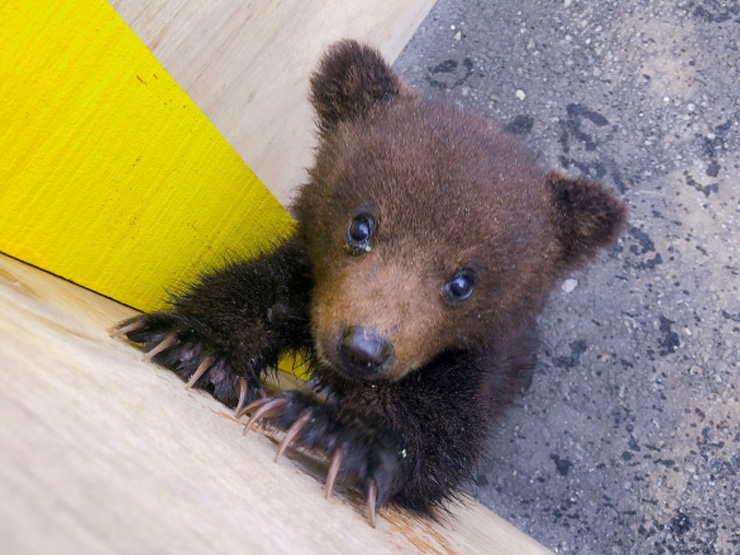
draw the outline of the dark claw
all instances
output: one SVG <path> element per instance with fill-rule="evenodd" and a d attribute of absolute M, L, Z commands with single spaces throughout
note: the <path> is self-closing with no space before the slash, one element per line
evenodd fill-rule
<path fill-rule="evenodd" d="M 292 442 L 296 436 L 300 433 L 308 421 L 311 415 L 310 411 L 308 411 L 294 422 L 287 431 L 286 434 L 280 444 L 275 457 L 275 462 L 277 463 L 285 450 Z"/>
<path fill-rule="evenodd" d="M 213 360 L 212 356 L 208 356 L 203 359 L 193 374 L 188 381 L 185 387 L 188 389 L 192 388 L 198 380 L 199 380 L 212 364 Z"/>
<path fill-rule="evenodd" d="M 255 411 L 245 425 L 243 435 L 246 435 L 254 423 L 276 411 L 288 402 L 288 399 L 282 398 L 271 399 L 267 398 L 253 403 L 242 409 L 242 413 L 247 413 L 253 410 Z M 259 407 L 254 407 L 257 403 L 259 403 Z"/>
<path fill-rule="evenodd" d="M 114 328 L 110 333 L 110 338 L 115 338 L 126 335 L 130 332 L 135 331 L 144 327 L 144 322 L 140 320 L 137 320 L 126 325 Z"/>
<path fill-rule="evenodd" d="M 376 505 L 378 493 L 377 488 L 376 482 L 372 479 L 368 481 L 367 492 L 367 504 L 368 518 L 372 527 L 375 528 L 376 526 Z"/>
<path fill-rule="evenodd" d="M 143 360 L 145 362 L 149 362 L 156 355 L 172 346 L 177 340 L 176 334 L 168 334 L 163 340 L 144 355 Z"/>
<path fill-rule="evenodd" d="M 234 413 L 238 415 L 245 403 L 248 391 L 248 386 L 247 382 L 245 378 L 240 376 L 238 379 L 238 401 Z"/>
<path fill-rule="evenodd" d="M 342 463 L 343 455 L 341 447 L 338 447 L 334 452 L 327 474 L 325 490 L 325 498 L 329 499 L 333 490 L 334 484 Z"/>

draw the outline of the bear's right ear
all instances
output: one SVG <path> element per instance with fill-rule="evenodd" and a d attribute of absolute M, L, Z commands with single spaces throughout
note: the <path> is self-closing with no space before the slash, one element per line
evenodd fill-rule
<path fill-rule="evenodd" d="M 333 130 L 339 122 L 349 120 L 368 117 L 379 104 L 399 96 L 404 88 L 400 79 L 396 73 L 383 59 L 379 52 L 375 49 L 352 40 L 345 40 L 331 45 L 320 64 L 320 68 L 311 76 L 311 100 L 318 115 L 319 130 L 323 133 Z"/>
<path fill-rule="evenodd" d="M 570 178 L 552 170 L 547 176 L 547 181 L 551 191 L 558 239 L 562 247 L 562 259 L 566 267 L 571 268 L 582 264 L 595 255 L 599 248 L 605 247 L 614 242 L 624 230 L 627 216 L 626 206 L 598 182 L 585 177 Z"/>

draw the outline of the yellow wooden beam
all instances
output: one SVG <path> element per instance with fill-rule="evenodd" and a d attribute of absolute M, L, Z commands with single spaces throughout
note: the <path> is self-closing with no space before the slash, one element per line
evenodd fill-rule
<path fill-rule="evenodd" d="M 269 247 L 277 235 L 290 233 L 293 220 L 109 4 L 103 0 L 13 0 L 0 4 L 0 161 L 0 250 L 137 308 L 150 309 L 160 306 L 166 288 L 173 288 L 192 276 L 191 269 L 218 265 L 225 253 L 247 254 Z"/>

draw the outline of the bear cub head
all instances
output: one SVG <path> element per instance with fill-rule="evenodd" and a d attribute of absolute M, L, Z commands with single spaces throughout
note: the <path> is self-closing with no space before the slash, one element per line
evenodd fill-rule
<path fill-rule="evenodd" d="M 348 40 L 332 46 L 312 79 L 312 101 L 318 116 L 319 143 L 314 166 L 293 205 L 299 235 L 306 244 L 316 283 L 311 302 L 311 326 L 319 362 L 352 381 L 397 380 L 421 368 L 442 351 L 460 349 L 494 349 L 531 322 L 558 278 L 590 259 L 619 236 L 626 218 L 625 206 L 598 183 L 586 178 L 572 178 L 541 168 L 526 149 L 494 123 L 445 102 L 420 98 L 373 49 Z"/>

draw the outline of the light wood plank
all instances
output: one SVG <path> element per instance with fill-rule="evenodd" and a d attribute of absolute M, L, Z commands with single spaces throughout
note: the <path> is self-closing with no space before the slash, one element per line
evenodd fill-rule
<path fill-rule="evenodd" d="M 434 4 L 434 0 L 378 0 L 371 2 L 332 0 L 286 0 L 279 2 L 247 2 L 228 0 L 110 0 L 113 6 L 279 200 L 286 204 L 292 189 L 305 180 L 305 170 L 312 162 L 313 116 L 308 100 L 308 79 L 327 45 L 341 38 L 353 38 L 376 45 L 390 61 L 395 59 Z"/>
<path fill-rule="evenodd" d="M 184 390 L 183 385 L 172 373 L 141 361 L 141 352 L 123 341 L 110 339 L 105 330 L 133 312 L 128 308 L 7 257 L 0 257 L 0 418 L 0 541 L 3 554 L 204 553 L 463 553 L 538 554 L 549 552 L 476 502 L 453 509 L 453 516 L 436 525 L 392 510 L 383 510 L 376 530 L 367 525 L 358 496 L 341 491 L 329 502 L 321 496 L 325 467 L 298 453 L 274 465 L 275 442 L 259 432 L 242 438 L 242 425 L 233 419 L 229 410 L 201 392 Z"/>

